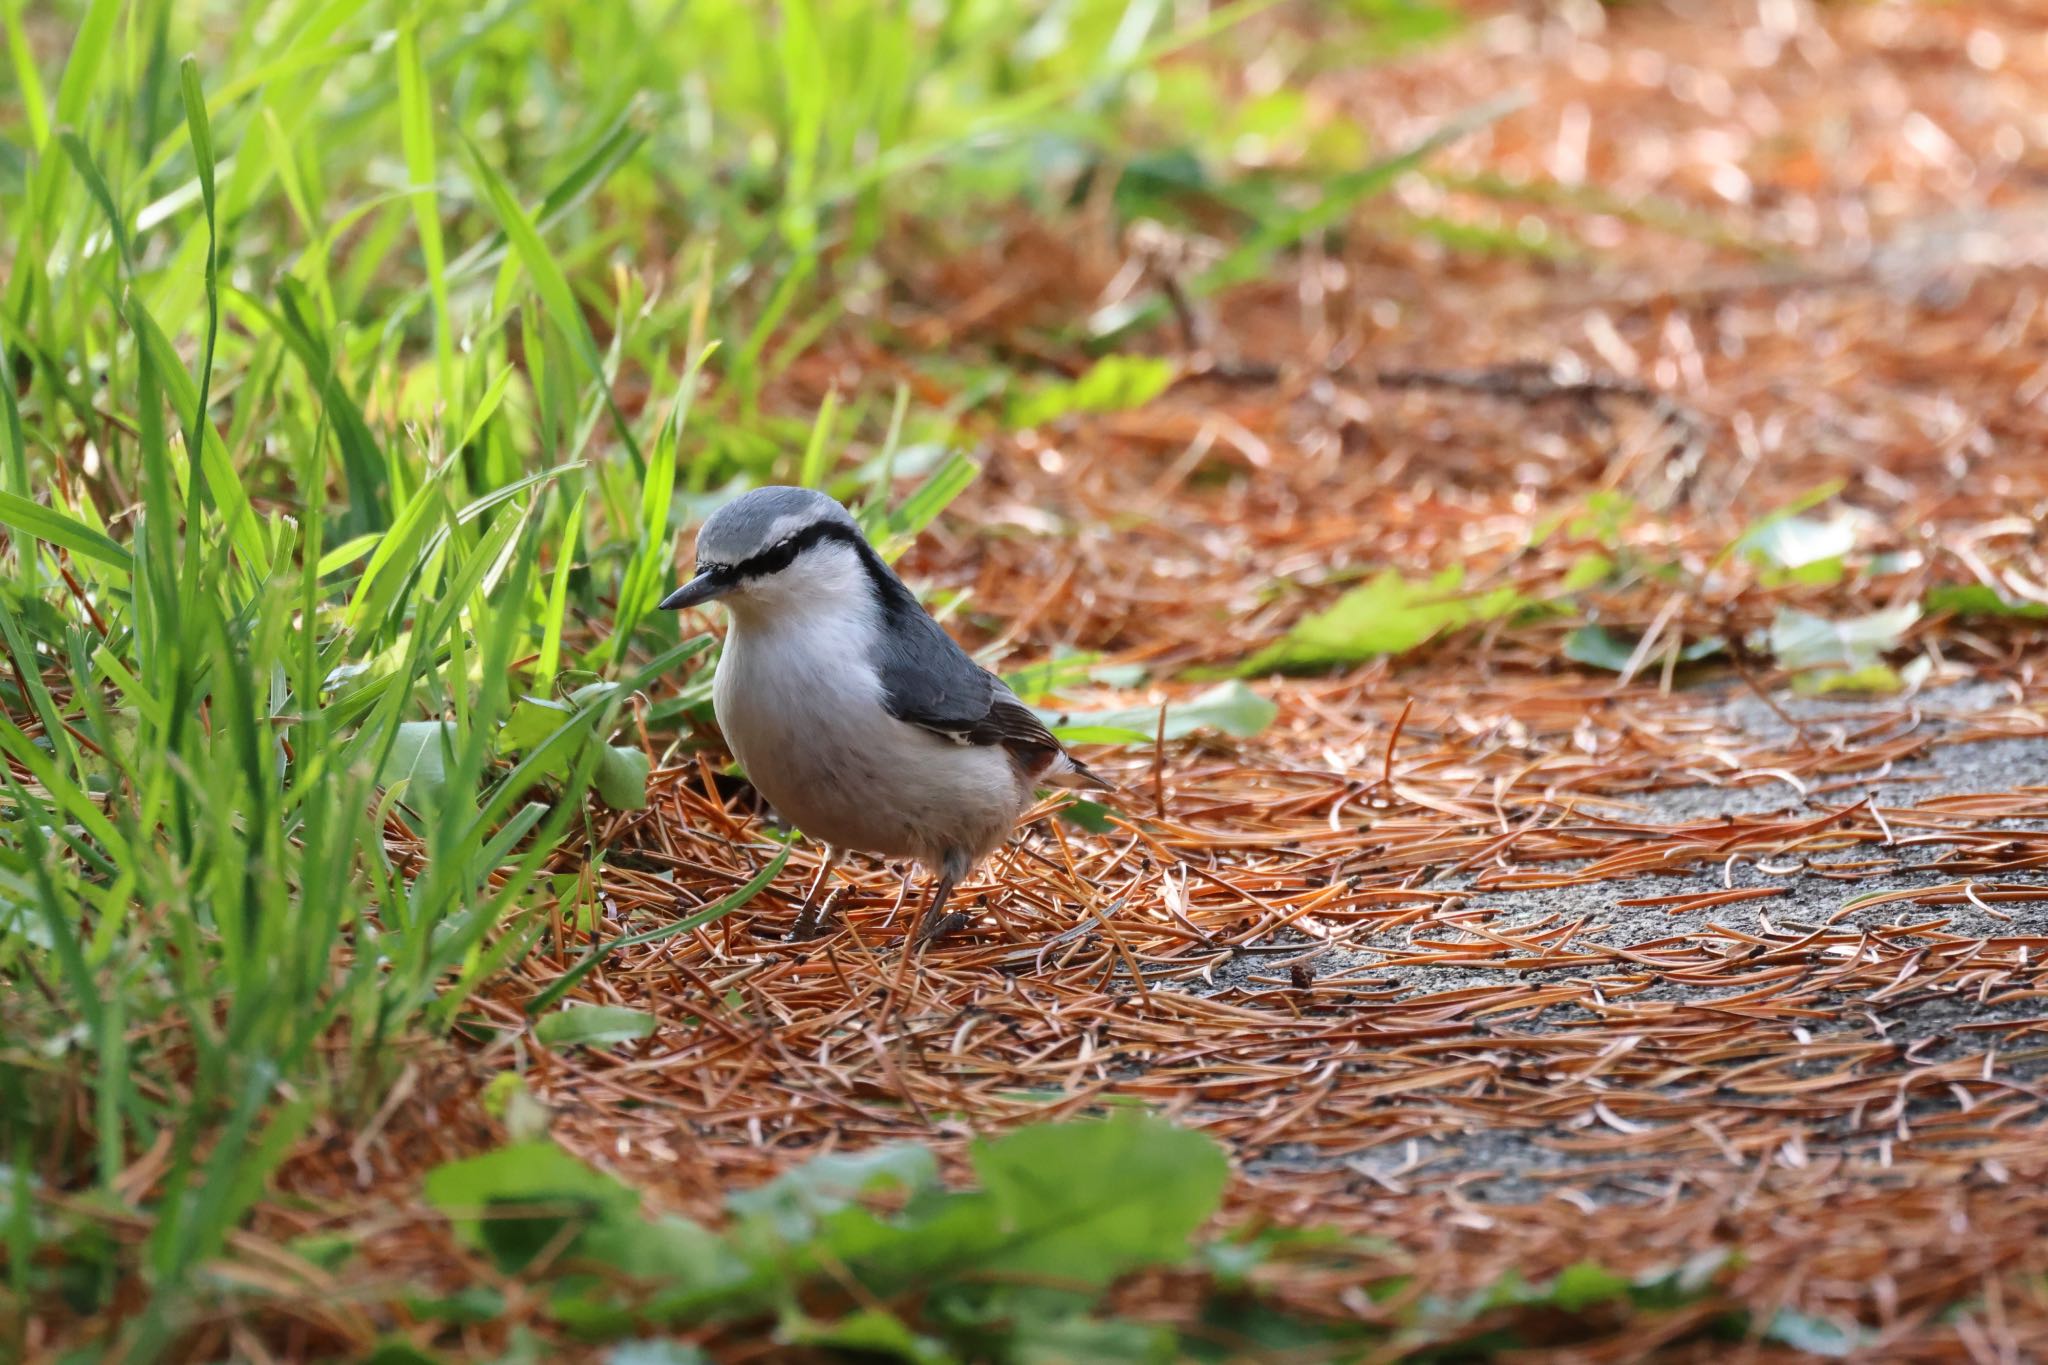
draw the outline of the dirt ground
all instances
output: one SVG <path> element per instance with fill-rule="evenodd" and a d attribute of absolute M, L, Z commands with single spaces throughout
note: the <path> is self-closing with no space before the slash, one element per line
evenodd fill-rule
<path fill-rule="evenodd" d="M 1469 590 L 1553 588 L 1592 541 L 1568 532 L 1531 549 L 1532 531 L 1608 487 L 1636 504 L 1603 551 L 1650 566 L 1550 617 L 1459 630 L 1402 659 L 1253 684 L 1281 708 L 1264 734 L 1089 754 L 1124 787 L 1108 833 L 1043 821 L 966 888 L 974 922 L 904 971 L 896 872 L 850 867 L 827 935 L 787 942 L 814 854 L 802 849 L 770 895 L 696 936 L 616 959 L 581 993 L 655 1008 L 669 1023 L 637 1051 L 537 1058 L 531 1081 L 566 1144 L 690 1213 L 819 1150 L 911 1136 L 954 1154 L 971 1134 L 1136 1097 L 1226 1140 L 1239 1170 L 1226 1216 L 1369 1232 L 1418 1295 L 1463 1293 L 1514 1267 L 1532 1282 L 1586 1258 L 1634 1273 L 1720 1248 L 1736 1255 L 1728 1296 L 1765 1323 L 1782 1307 L 1840 1326 L 1866 1359 L 2024 1360 L 2048 1340 L 2048 1140 L 2042 1129 L 2048 1031 L 2048 702 L 2037 623 L 1930 616 L 1908 636 L 1929 671 L 1907 695 L 1796 699 L 1767 663 L 1670 667 L 1649 647 L 1630 678 L 1568 662 L 1563 641 L 1585 621 L 1666 641 L 1759 632 L 1786 603 L 1835 619 L 1919 599 L 1929 584 L 1985 582 L 2039 596 L 2048 463 L 2048 33 L 2037 5 L 1581 4 L 1500 6 L 1443 49 L 1312 80 L 1310 104 L 1390 149 L 1493 97 L 1527 102 L 1398 185 L 1337 248 L 1207 303 L 1191 375 L 1147 408 L 993 441 L 986 476 L 905 563 L 921 585 L 972 590 L 964 629 L 1026 661 L 1063 646 L 1099 650 L 1163 679 L 1240 659 L 1380 565 L 1418 573 L 1463 565 Z M 903 321 L 943 346 L 999 344 L 1090 315 L 1126 258 L 1116 241 L 1021 232 L 988 262 L 929 267 Z M 613 822 L 605 893 L 620 915 L 714 900 L 768 855 L 750 814 L 692 760 L 658 774 L 655 809 Z M 1837 583 L 1770 587 L 1717 553 L 1750 521 L 1832 478 L 1866 519 L 1861 562 Z M 1698 1327 L 1700 1309 L 1634 1319 L 1569 1358 L 1646 1359 Z M 1532 250 L 1448 251 L 1415 223 L 1490 223 Z M 1351 1267 L 1285 1289 L 1373 1313 Z M 820 394 L 840 364 L 902 365 L 850 341 L 815 366 Z M 1729 1348 L 1669 1347 L 1669 1358 L 1725 1359 Z M 1129 702 L 1083 688 L 1075 705 Z"/>

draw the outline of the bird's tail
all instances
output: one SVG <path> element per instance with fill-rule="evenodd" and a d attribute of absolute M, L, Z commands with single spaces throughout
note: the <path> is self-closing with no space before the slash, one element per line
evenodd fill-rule
<path fill-rule="evenodd" d="M 1115 784 L 1102 777 L 1072 755 L 1062 751 L 1051 767 L 1041 778 L 1047 785 L 1071 789 L 1090 789 L 1111 792 L 1118 790 Z"/>

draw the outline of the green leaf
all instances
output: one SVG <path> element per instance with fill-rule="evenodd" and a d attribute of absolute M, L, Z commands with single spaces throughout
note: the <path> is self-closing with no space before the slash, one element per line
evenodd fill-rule
<path fill-rule="evenodd" d="M 1745 534 L 1737 544 L 1751 560 L 1782 571 L 1805 571 L 1796 581 L 1833 582 L 1841 576 L 1844 558 L 1856 548 L 1860 519 L 1847 508 L 1826 519 L 1794 515 L 1762 522 Z"/>
<path fill-rule="evenodd" d="M 414 1318 L 457 1325 L 474 1325 L 493 1321 L 503 1314 L 506 1306 L 503 1294 L 488 1285 L 468 1285 L 447 1296 L 429 1296 L 408 1292 L 401 1298 L 408 1313 Z"/>
<path fill-rule="evenodd" d="M 1099 803 L 1081 798 L 1074 798 L 1058 809 L 1057 814 L 1059 818 L 1090 833 L 1104 835 L 1116 828 L 1108 808 Z"/>
<path fill-rule="evenodd" d="M 1040 426 L 1074 414 L 1122 411 L 1143 406 L 1164 392 L 1178 375 L 1178 367 L 1172 360 L 1140 355 L 1112 355 L 1101 358 L 1076 380 L 1042 387 L 1016 397 L 1007 405 L 1006 422 L 1013 428 Z"/>
<path fill-rule="evenodd" d="M 752 1269 L 729 1245 L 723 1236 L 686 1219 L 666 1214 L 650 1221 L 619 1218 L 601 1224 L 588 1231 L 578 1251 L 585 1258 L 611 1267 L 622 1274 L 651 1283 L 685 1284 L 697 1291 L 726 1292 L 748 1279 Z"/>
<path fill-rule="evenodd" d="M 1260 734 L 1276 717 L 1278 706 L 1238 680 L 1228 680 L 1186 701 L 1166 706 L 1164 738 L 1178 740 L 1206 729 L 1246 739 Z M 1091 712 L 1061 711 L 1034 708 L 1059 737 L 1072 743 L 1150 743 L 1159 735 L 1160 707 L 1139 706 Z"/>
<path fill-rule="evenodd" d="M 434 308 L 438 390 L 439 401 L 449 404 L 456 402 L 454 332 L 450 319 L 445 257 L 436 186 L 436 163 L 431 98 L 415 23 L 401 23 L 397 31 L 395 48 L 398 82 L 398 113 L 414 220 Z"/>
<path fill-rule="evenodd" d="M 710 1365 L 710 1358 L 698 1347 L 691 1343 L 656 1339 L 646 1339 L 615 1344 L 605 1358 L 606 1365 Z"/>
<path fill-rule="evenodd" d="M 1763 1333 L 1764 1339 L 1789 1346 L 1798 1351 L 1827 1358 L 1846 1358 L 1858 1349 L 1861 1333 L 1845 1328 L 1830 1320 L 1806 1314 L 1788 1308 L 1779 1310 Z"/>
<path fill-rule="evenodd" d="M 1718 569 L 1744 548 L 1769 536 L 1776 524 L 1796 517 L 1836 496 L 1845 485 L 1843 480 L 1834 480 L 1808 490 L 1784 506 L 1776 509 L 1752 523 L 1735 539 L 1727 544 L 1711 563 L 1711 568 Z"/>
<path fill-rule="evenodd" d="M 501 1270 L 517 1273 L 552 1246 L 572 1251 L 587 1229 L 608 1219 L 631 1219 L 638 1207 L 638 1194 L 612 1178 L 587 1166 L 548 1142 L 518 1144 L 437 1167 L 426 1176 L 423 1187 L 426 1200 L 447 1217 L 460 1241 L 491 1256 Z"/>
<path fill-rule="evenodd" d="M 1883 653 L 1899 648 L 1902 636 L 1920 618 L 1920 606 L 1911 603 L 1857 617 L 1831 620 L 1791 608 L 1780 608 L 1769 630 L 1769 647 L 1782 667 L 1797 672 L 1824 669 L 1847 673 L 1857 673 L 1881 663 Z"/>
<path fill-rule="evenodd" d="M 1628 1297 L 1631 1286 L 1630 1280 L 1593 1262 L 1581 1261 L 1568 1267 L 1557 1276 L 1550 1289 L 1549 1300 L 1558 1308 L 1569 1313 L 1578 1313 L 1597 1303 Z"/>
<path fill-rule="evenodd" d="M 1182 1357 L 1177 1353 L 1174 1332 L 1157 1324 L 1074 1315 L 1046 1316 L 1020 1312 L 1013 1322 L 1004 1359 L 1016 1365 L 1169 1365 Z"/>
<path fill-rule="evenodd" d="M 654 1015 L 620 1006 L 572 1004 L 556 1013 L 543 1016 L 535 1023 L 534 1032 L 539 1041 L 556 1048 L 579 1045 L 600 1046 L 646 1038 L 656 1031 L 660 1022 Z"/>
<path fill-rule="evenodd" d="M 1563 649 L 1565 656 L 1572 661 L 1617 672 L 1623 671 L 1631 660 L 1638 643 L 1637 638 L 1616 634 L 1599 625 L 1588 625 L 1575 630 L 1567 637 Z M 1680 663 L 1698 662 L 1725 651 L 1726 643 L 1720 636 L 1709 636 L 1686 645 L 1679 650 Z M 1669 645 L 1660 645 L 1651 661 L 1662 661 Z"/>
<path fill-rule="evenodd" d="M 1597 552 L 1587 552 L 1574 560 L 1560 584 L 1560 592 L 1567 594 L 1579 592 L 1608 580 L 1616 568 L 1614 561 L 1605 554 Z"/>
<path fill-rule="evenodd" d="M 61 513 L 11 493 L 0 492 L 0 523 L 32 538 L 70 550 L 74 554 L 125 573 L 133 570 L 132 556 L 126 548 L 83 523 Z"/>
<path fill-rule="evenodd" d="M 445 1365 L 446 1358 L 402 1339 L 394 1339 L 381 1342 L 363 1358 L 363 1365 Z"/>
<path fill-rule="evenodd" d="M 531 697 L 522 697 L 514 706 L 497 736 L 497 751 L 503 755 L 526 753 L 549 738 L 575 715 L 576 708 L 568 704 Z"/>
<path fill-rule="evenodd" d="M 1426 581 L 1409 581 L 1390 568 L 1343 594 L 1333 606 L 1300 621 L 1282 638 L 1234 669 L 1240 675 L 1324 668 L 1412 650 L 1444 631 L 1501 617 L 1524 603 L 1522 597 L 1509 587 L 1473 597 L 1459 595 L 1464 571 L 1455 566 Z"/>
<path fill-rule="evenodd" d="M 1987 584 L 1975 583 L 1964 585 L 1940 585 L 1929 589 L 1924 598 L 1925 610 L 1931 614 L 1946 611 L 1964 617 L 2013 617 L 2031 619 L 2048 619 L 2048 604 L 2014 598 Z"/>
<path fill-rule="evenodd" d="M 860 1153 L 831 1153 L 817 1157 L 752 1190 L 729 1194 L 726 1207 L 739 1219 L 748 1238 L 797 1246 L 816 1237 L 823 1220 L 872 1196 L 884 1193 L 914 1194 L 937 1189 L 939 1170 L 929 1149 L 908 1143 L 882 1145 Z"/>
<path fill-rule="evenodd" d="M 446 783 L 445 756 L 456 748 L 458 740 L 452 721 L 405 721 L 399 724 L 382 777 L 384 785 L 388 787 L 408 778 L 407 801 L 417 808 L 434 804 Z"/>
<path fill-rule="evenodd" d="M 1127 1110 L 1105 1121 L 1034 1125 L 974 1146 L 970 1159 L 994 1207 L 1003 1240 L 972 1267 L 977 1273 L 1044 1277 L 1102 1287 L 1121 1274 L 1140 1267 L 1178 1264 L 1190 1254 L 1189 1239 L 1218 1208 L 1230 1166 L 1215 1139 L 1149 1114 Z"/>
<path fill-rule="evenodd" d="M 949 1365 L 957 1359 L 937 1340 L 913 1332 L 901 1319 L 881 1308 L 866 1308 L 834 1321 L 820 1321 L 798 1316 L 781 1323 L 775 1336 L 778 1343 L 795 1346 L 819 1347 L 906 1362 L 910 1365 Z"/>
<path fill-rule="evenodd" d="M 648 804 L 646 789 L 650 771 L 650 759 L 643 750 L 632 746 L 607 745 L 600 751 L 591 784 L 609 807 L 622 811 L 645 809 Z"/>
<path fill-rule="evenodd" d="M 593 336 L 564 270 L 547 248 L 536 227 L 501 176 L 490 166 L 476 146 L 465 137 L 464 143 L 476 181 L 538 293 L 548 317 L 565 336 L 601 391 L 620 439 L 632 457 L 636 469 L 644 469 L 644 460 L 637 441 L 611 395 L 611 383 Z"/>

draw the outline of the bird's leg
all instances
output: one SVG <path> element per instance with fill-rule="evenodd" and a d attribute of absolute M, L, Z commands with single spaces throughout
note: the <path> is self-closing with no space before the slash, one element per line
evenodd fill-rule
<path fill-rule="evenodd" d="M 823 847 L 823 854 L 820 863 L 803 901 L 803 910 L 808 911 L 815 904 L 823 887 L 839 857 L 839 850 L 834 846 L 826 843 Z"/>
<path fill-rule="evenodd" d="M 831 903 L 828 895 L 821 904 L 820 896 L 839 857 L 839 851 L 835 846 L 828 844 L 823 847 L 823 854 L 817 871 L 808 889 L 789 937 L 791 941 L 800 941 L 815 937 L 823 925 L 825 907 Z"/>
<path fill-rule="evenodd" d="M 908 944 L 911 951 L 921 946 L 931 938 L 936 936 L 943 922 L 940 915 L 955 886 L 954 879 L 942 875 L 936 883 L 932 901 L 920 913 L 911 927 Z"/>
<path fill-rule="evenodd" d="M 945 916 L 944 911 L 953 891 L 968 869 L 968 858 L 958 853 L 948 853 L 942 860 L 931 901 L 912 928 L 908 943 L 912 950 L 935 938 L 941 938 L 960 927 L 954 920 L 964 921 L 964 916 Z"/>

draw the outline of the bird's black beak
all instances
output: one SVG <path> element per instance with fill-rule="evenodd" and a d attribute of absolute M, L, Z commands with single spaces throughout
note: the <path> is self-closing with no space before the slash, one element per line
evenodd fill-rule
<path fill-rule="evenodd" d="M 713 569 L 699 573 L 688 582 L 674 590 L 658 603 L 659 610 L 680 610 L 698 606 L 714 600 L 723 594 L 730 586 Z"/>

